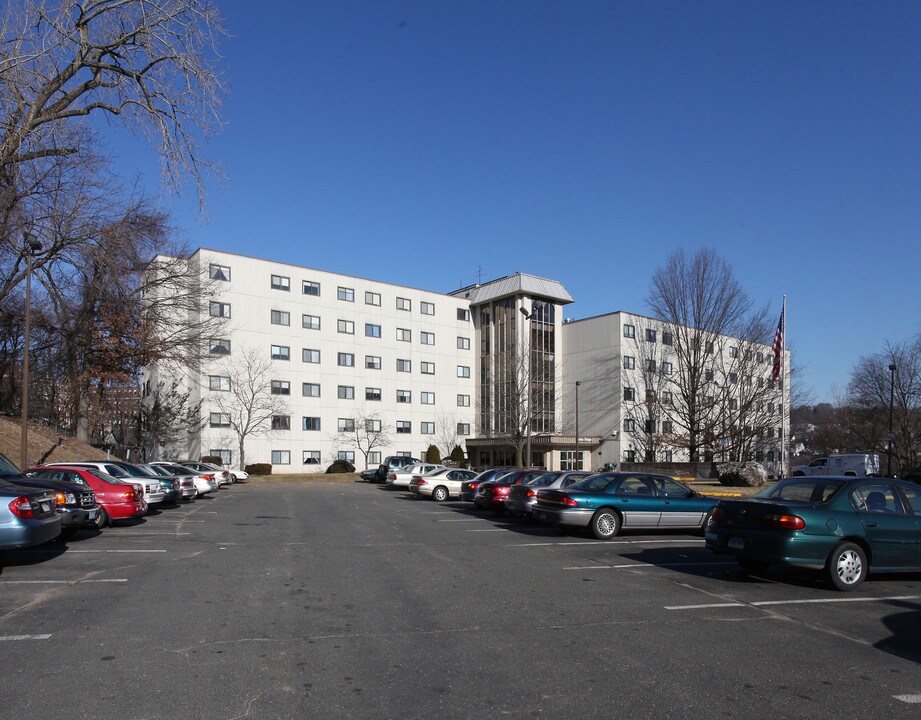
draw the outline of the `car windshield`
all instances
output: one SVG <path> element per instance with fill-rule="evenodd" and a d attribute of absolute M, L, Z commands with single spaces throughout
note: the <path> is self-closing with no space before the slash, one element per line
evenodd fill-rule
<path fill-rule="evenodd" d="M 829 500 L 845 485 L 846 481 L 818 477 L 816 478 L 800 478 L 782 481 L 757 493 L 752 497 L 805 503 L 823 503 Z"/>
<path fill-rule="evenodd" d="M 570 485 L 567 491 L 602 492 L 605 491 L 615 478 L 615 476 L 608 474 L 600 474 L 591 476 L 577 483 Z"/>
<path fill-rule="evenodd" d="M 0 455 L 0 474 L 5 475 L 19 475 L 20 473 L 19 468 L 14 465 L 10 460 L 1 454 Z"/>
<path fill-rule="evenodd" d="M 154 465 L 145 466 L 153 473 L 157 475 L 164 476 L 171 475 L 166 469 L 159 466 Z"/>
<path fill-rule="evenodd" d="M 531 487 L 546 487 L 552 484 L 562 474 L 559 472 L 546 472 L 528 481 L 526 484 Z"/>
<path fill-rule="evenodd" d="M 141 468 L 130 464 L 126 463 L 122 465 L 113 466 L 126 472 L 129 476 L 141 478 L 148 478 L 152 475 Z M 116 473 L 110 473 L 114 475 Z"/>
<path fill-rule="evenodd" d="M 128 472 L 121 468 L 117 466 L 111 465 L 106 465 L 107 469 L 105 472 L 109 475 L 113 477 L 122 479 L 131 477 Z"/>
<path fill-rule="evenodd" d="M 90 469 L 83 469 L 89 474 L 109 484 L 120 485 L 125 484 L 122 480 L 97 469 L 92 468 Z"/>

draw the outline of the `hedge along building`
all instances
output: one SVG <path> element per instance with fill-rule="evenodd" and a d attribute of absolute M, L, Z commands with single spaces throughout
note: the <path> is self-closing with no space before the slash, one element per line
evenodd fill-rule
<path fill-rule="evenodd" d="M 230 421 L 236 387 L 245 366 L 260 362 L 264 414 L 262 426 L 245 440 L 246 463 L 271 462 L 276 473 L 318 471 L 340 456 L 360 467 L 373 466 L 388 454 L 420 456 L 433 444 L 445 454 L 458 444 L 474 466 L 529 464 L 536 467 L 593 469 L 630 460 L 680 461 L 689 459 L 682 447 L 680 394 L 664 323 L 623 312 L 575 321 L 563 321 L 563 308 L 574 300 L 559 282 L 520 273 L 446 294 L 201 248 L 188 259 L 202 279 L 203 296 L 199 312 L 221 319 L 222 330 L 207 339 L 203 362 L 193 372 L 165 366 L 144 368 L 145 402 L 159 383 L 178 379 L 193 403 L 201 403 L 201 427 L 157 449 L 159 457 L 221 456 L 229 466 L 239 463 L 239 441 Z M 725 354 L 728 361 L 713 362 L 713 375 L 707 385 L 706 457 L 740 451 L 746 438 L 753 457 L 773 458 L 767 428 L 757 450 L 751 442 L 754 430 L 716 436 L 717 430 L 745 420 L 738 412 L 741 396 L 730 391 L 734 377 L 745 383 L 757 374 L 734 362 L 731 338 L 720 339 L 711 355 Z M 744 356 L 770 355 L 768 346 Z M 754 401 L 740 403 L 751 416 Z"/>

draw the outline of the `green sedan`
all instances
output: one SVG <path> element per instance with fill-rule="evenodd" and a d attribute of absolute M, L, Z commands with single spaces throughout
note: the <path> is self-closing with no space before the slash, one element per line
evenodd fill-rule
<path fill-rule="evenodd" d="M 872 477 L 798 477 L 782 481 L 745 500 L 722 500 L 715 508 L 706 531 L 706 546 L 719 554 L 732 554 L 745 570 L 759 572 L 774 564 L 821 570 L 836 589 L 847 591 L 858 587 L 869 572 L 901 572 L 921 570 L 921 486 L 895 479 Z"/>

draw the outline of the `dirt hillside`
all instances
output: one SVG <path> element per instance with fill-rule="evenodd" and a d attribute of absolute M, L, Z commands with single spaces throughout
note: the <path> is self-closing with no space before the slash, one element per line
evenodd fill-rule
<path fill-rule="evenodd" d="M 85 460 L 106 459 L 106 453 L 70 437 L 66 437 L 47 427 L 31 423 L 28 431 L 29 461 L 32 466 L 47 462 L 64 462 Z M 21 431 L 19 421 L 8 417 L 0 417 L 0 452 L 17 465 L 21 463 Z"/>

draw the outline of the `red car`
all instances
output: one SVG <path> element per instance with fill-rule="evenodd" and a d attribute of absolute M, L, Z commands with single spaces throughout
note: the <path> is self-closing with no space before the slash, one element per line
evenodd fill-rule
<path fill-rule="evenodd" d="M 499 514 L 504 514 L 506 510 L 505 501 L 508 497 L 512 486 L 522 485 L 546 472 L 545 470 L 515 470 L 502 476 L 498 480 L 479 483 L 473 501 L 476 506 L 481 509 L 490 509 Z"/>
<path fill-rule="evenodd" d="M 68 481 L 93 488 L 99 508 L 96 523 L 99 528 L 105 527 L 117 520 L 142 517 L 147 511 L 147 504 L 144 500 L 140 488 L 134 484 L 117 479 L 99 470 L 88 468 L 64 466 L 54 466 L 52 467 L 35 467 L 25 471 L 32 477 Z"/>

